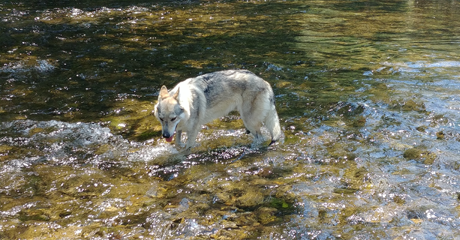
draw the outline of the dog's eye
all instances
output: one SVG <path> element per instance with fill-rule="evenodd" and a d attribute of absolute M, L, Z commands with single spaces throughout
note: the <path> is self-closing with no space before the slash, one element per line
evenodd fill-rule
<path fill-rule="evenodd" d="M 175 118 L 172 118 L 171 121 L 175 121 L 176 120 L 176 116 Z"/>
<path fill-rule="evenodd" d="M 160 121 L 163 121 L 163 118 L 160 118 Z"/>

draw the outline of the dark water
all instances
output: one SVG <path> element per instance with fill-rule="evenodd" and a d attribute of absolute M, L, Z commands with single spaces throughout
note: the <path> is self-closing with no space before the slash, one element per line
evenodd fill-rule
<path fill-rule="evenodd" d="M 0 1 L 0 212 L 0 239 L 456 239 L 460 233 L 460 132 L 460 6 L 458 1 L 95 1 Z M 251 140 L 237 114 L 207 124 L 198 137 L 199 145 L 189 154 L 181 154 L 161 138 L 159 122 L 151 115 L 161 85 L 170 87 L 187 78 L 224 69 L 248 69 L 270 82 L 276 94 L 277 107 L 286 138 L 285 143 L 274 147 L 251 148 Z"/>

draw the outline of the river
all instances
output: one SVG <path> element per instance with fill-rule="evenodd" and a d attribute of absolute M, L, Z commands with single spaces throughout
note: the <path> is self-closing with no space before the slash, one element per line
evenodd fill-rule
<path fill-rule="evenodd" d="M 413 0 L 355 1 L 344 0 L 228 1 L 100 1 L 22 1 L 0 1 L 0 203 L 0 239 L 454 239 L 460 236 L 460 17 L 460 2 L 456 0 Z M 198 136 L 199 145 L 185 155 L 161 138 L 161 126 L 152 114 L 161 85 L 170 87 L 187 78 L 223 69 L 248 69 L 272 84 L 276 97 L 276 105 L 286 138 L 284 143 L 268 147 L 251 147 L 252 136 L 246 134 L 243 123 L 236 113 L 206 124 Z"/>

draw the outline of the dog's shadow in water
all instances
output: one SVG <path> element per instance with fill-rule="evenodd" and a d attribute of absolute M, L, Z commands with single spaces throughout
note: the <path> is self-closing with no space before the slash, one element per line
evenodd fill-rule
<path fill-rule="evenodd" d="M 184 149 L 176 153 L 169 155 L 167 163 L 164 164 L 169 166 L 179 164 L 185 161 L 192 162 L 196 162 L 207 163 L 219 161 L 229 161 L 232 163 L 240 160 L 247 157 L 263 154 L 266 152 L 278 149 L 278 144 L 268 144 L 268 142 L 264 142 L 256 145 L 255 144 L 245 145 L 236 145 L 229 147 L 224 147 L 204 150 Z"/>
<path fill-rule="evenodd" d="M 270 151 L 279 149 L 278 144 L 272 145 L 265 144 L 257 146 L 241 144 L 242 145 L 236 145 L 229 147 L 224 147 L 205 150 L 199 150 L 193 149 L 185 150 L 170 154 L 164 155 L 160 161 L 155 163 L 156 167 L 156 176 L 160 177 L 167 181 L 177 178 L 184 170 L 189 168 L 194 165 L 200 165 L 215 164 L 219 163 L 228 165 L 240 161 L 245 161 L 250 159 L 259 157 Z"/>

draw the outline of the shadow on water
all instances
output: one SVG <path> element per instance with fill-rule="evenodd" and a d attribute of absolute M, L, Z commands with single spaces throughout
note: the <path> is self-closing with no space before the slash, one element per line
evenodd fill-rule
<path fill-rule="evenodd" d="M 74 3 L 70 1 L 61 3 L 67 7 L 53 10 L 52 3 L 46 3 L 40 11 L 28 6 L 19 5 L 2 9 L 8 17 L 2 47 L 7 52 L 2 60 L 4 67 L 0 73 L 6 81 L 4 94 L 10 101 L 6 102 L 1 113 L 7 119 L 23 118 L 44 120 L 55 119 L 67 121 L 89 121 L 100 119 L 118 123 L 118 116 L 124 116 L 128 120 L 135 119 L 129 126 L 139 126 L 139 118 L 131 115 L 146 116 L 152 109 L 150 102 L 156 100 L 157 91 L 162 84 L 170 86 L 186 78 L 207 72 L 231 68 L 246 68 L 260 74 L 270 82 L 275 78 L 282 78 L 289 82 L 296 78 L 290 73 L 266 71 L 271 68 L 278 69 L 279 57 L 287 55 L 297 33 L 291 23 L 285 24 L 286 13 L 299 14 L 307 7 L 295 4 L 277 3 L 242 4 L 225 2 L 223 8 L 216 3 L 154 5 L 150 3 L 142 7 L 135 6 L 136 2 L 122 2 L 120 8 L 98 7 L 97 3 Z M 132 129 L 123 133 L 127 136 L 139 133 Z M 291 61 L 310 62 L 304 56 L 302 61 L 295 56 Z M 284 90 L 281 86 L 277 92 L 282 95 Z M 282 116 L 285 109 L 279 108 Z M 137 109 L 135 105 L 140 105 L 143 109 Z M 87 6 L 81 9 L 77 6 Z M 159 133 L 149 133 L 155 136 Z"/>
<path fill-rule="evenodd" d="M 396 12 L 404 13 L 407 12 L 407 8 L 408 2 L 399 0 L 393 0 L 391 1 L 364 1 L 342 2 L 336 2 L 332 3 L 330 7 L 341 11 L 364 12 L 371 12 L 375 14 L 381 13 Z"/>

